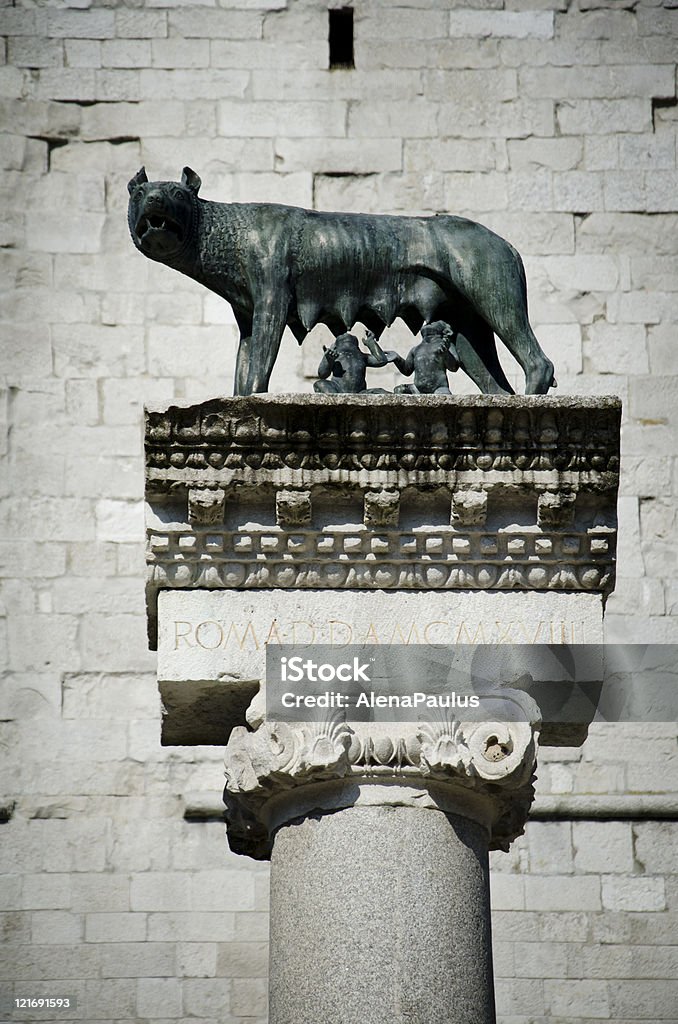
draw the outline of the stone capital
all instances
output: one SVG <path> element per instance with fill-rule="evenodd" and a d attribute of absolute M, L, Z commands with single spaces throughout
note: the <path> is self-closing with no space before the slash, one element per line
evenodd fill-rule
<path fill-rule="evenodd" d="M 299 817 L 357 806 L 391 805 L 419 807 L 469 818 L 486 827 L 490 848 L 505 850 L 522 831 L 533 797 L 533 782 L 540 722 L 539 710 L 531 697 L 519 690 L 503 689 L 494 701 L 497 721 L 462 721 L 443 713 L 433 721 L 405 722 L 345 722 L 342 712 L 314 722 L 261 721 L 254 732 L 239 726 L 232 733 L 225 754 L 226 785 L 224 794 L 232 850 L 263 860 L 269 858 L 275 829 Z"/>

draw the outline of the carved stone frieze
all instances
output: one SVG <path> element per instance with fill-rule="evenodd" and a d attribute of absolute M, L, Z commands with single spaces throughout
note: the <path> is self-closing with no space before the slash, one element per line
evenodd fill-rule
<path fill-rule="evenodd" d="M 229 824 L 229 841 L 234 851 L 265 860 L 270 854 L 273 833 L 280 824 L 312 811 L 333 810 L 366 802 L 405 804 L 453 813 L 461 811 L 488 827 L 491 848 L 505 849 L 522 831 L 533 796 L 533 778 L 540 721 L 538 708 L 526 693 L 505 689 L 498 700 L 503 713 L 497 722 L 459 721 L 443 714 L 434 721 L 402 723 L 348 723 L 337 715 L 322 721 L 293 723 L 262 720 L 253 732 L 241 726 L 233 730 L 225 752 L 226 784 L 224 794 Z"/>
<path fill-rule="evenodd" d="M 212 525 L 223 521 L 224 514 L 225 492 L 221 487 L 193 487 L 188 489 L 188 514 L 189 522 L 200 525 Z"/>
<path fill-rule="evenodd" d="M 523 531 L 494 534 L 478 530 L 461 535 L 449 526 L 418 532 L 371 531 L 359 528 L 349 531 L 299 529 L 225 530 L 207 529 L 148 531 L 147 584 L 149 614 L 153 617 L 158 590 L 182 588 L 296 589 L 525 590 L 608 591 L 613 585 L 616 532 L 609 528 L 595 528 L 583 534 Z"/>
<path fill-rule="evenodd" d="M 456 490 L 453 495 L 452 512 L 452 525 L 463 527 L 484 526 L 487 516 L 488 493 L 483 489 L 473 490 Z"/>
<path fill-rule="evenodd" d="M 292 396 L 253 396 L 217 399 L 195 406 L 147 412 L 146 424 L 148 482 L 160 490 L 191 479 L 229 478 L 233 472 L 243 481 L 279 483 L 281 473 L 287 480 L 297 474 L 314 483 L 342 482 L 358 473 L 365 484 L 374 473 L 383 484 L 383 474 L 399 475 L 423 472 L 443 475 L 452 471 L 521 472 L 588 473 L 598 477 L 619 472 L 618 437 L 620 402 L 609 398 L 547 398 L 539 396 L 403 396 L 399 395 L 303 396 L 303 403 Z"/>
<path fill-rule="evenodd" d="M 573 523 L 577 495 L 576 492 L 546 491 L 539 494 L 538 505 L 538 522 L 541 528 L 557 527 L 571 527 Z"/>
<path fill-rule="evenodd" d="M 276 521 L 278 526 L 294 528 L 310 525 L 312 513 L 311 494 L 309 490 L 279 490 L 276 494 Z"/>
<path fill-rule="evenodd" d="M 149 538 L 149 583 L 156 587 L 196 586 L 205 587 L 325 587 L 422 589 L 481 588 L 506 588 L 602 590 L 608 587 L 616 537 L 612 531 L 593 531 L 582 536 L 515 532 L 495 536 L 479 533 L 461 538 L 451 530 L 440 529 L 422 534 L 401 535 L 321 532 L 320 536 L 300 529 L 290 536 L 277 531 L 162 533 L 154 530 Z"/>
<path fill-rule="evenodd" d="M 155 611 L 157 591 L 164 588 L 451 589 L 579 590 L 608 593 L 614 585 L 620 405 L 617 399 L 423 396 L 274 396 L 254 395 L 147 413 L 148 599 L 151 644 L 155 646 Z"/>
<path fill-rule="evenodd" d="M 363 519 L 365 527 L 385 528 L 398 526 L 400 509 L 400 492 L 396 490 L 389 490 L 385 489 L 377 491 L 367 491 L 364 495 L 364 515 Z"/>

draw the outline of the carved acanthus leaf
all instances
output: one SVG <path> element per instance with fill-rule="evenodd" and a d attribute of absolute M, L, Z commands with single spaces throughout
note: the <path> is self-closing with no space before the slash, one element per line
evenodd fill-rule
<path fill-rule="evenodd" d="M 529 695 L 507 688 L 494 696 L 506 717 L 496 722 L 458 721 L 445 713 L 434 721 L 388 723 L 373 722 L 348 724 L 336 714 L 325 721 L 289 723 L 264 720 L 253 733 L 242 726 L 233 730 L 226 751 L 226 790 L 224 796 L 233 848 L 244 842 L 248 849 L 270 850 L 263 837 L 267 832 L 267 805 L 272 798 L 295 788 L 342 781 L 364 784 L 388 782 L 422 786 L 436 784 L 469 791 L 487 804 L 489 817 L 504 823 L 491 842 L 500 849 L 522 830 L 524 816 L 511 814 L 509 804 L 517 799 L 521 808 L 528 808 L 533 794 L 531 782 L 536 760 L 539 712 Z"/>

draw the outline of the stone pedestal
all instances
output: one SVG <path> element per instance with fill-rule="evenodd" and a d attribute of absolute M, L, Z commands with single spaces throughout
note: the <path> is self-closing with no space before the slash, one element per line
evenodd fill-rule
<path fill-rule="evenodd" d="M 159 682 L 164 704 L 163 743 L 226 743 L 226 814 L 230 845 L 236 852 L 272 860 L 271 1024 L 487 1023 L 494 1020 L 487 879 L 487 849 L 506 848 L 522 831 L 532 798 L 537 742 L 581 743 L 587 727 L 546 722 L 526 689 L 501 688 L 489 720 L 458 721 L 451 712 L 412 722 L 356 722 L 331 713 L 324 720 L 288 722 L 267 717 L 261 689 L 267 644 L 576 644 L 601 642 L 603 600 L 614 584 L 620 405 L 616 399 L 552 399 L 544 397 L 251 396 L 147 414 L 148 596 L 150 642 L 159 649 Z"/>

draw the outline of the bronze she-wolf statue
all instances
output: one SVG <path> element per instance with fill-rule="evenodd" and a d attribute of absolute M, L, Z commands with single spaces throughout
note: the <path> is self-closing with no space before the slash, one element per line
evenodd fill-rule
<path fill-rule="evenodd" d="M 325 323 L 338 337 L 360 321 L 377 337 L 400 316 L 413 333 L 434 320 L 451 325 L 461 366 L 484 393 L 513 393 L 497 358 L 495 333 L 524 369 L 527 393 L 546 393 L 554 383 L 554 367 L 541 349 L 528 320 L 525 272 L 520 256 L 508 242 L 480 224 L 455 216 L 414 217 L 320 212 L 276 204 L 218 203 L 197 198 L 202 179 L 186 166 L 180 182 L 149 182 L 143 167 L 130 181 L 128 219 L 133 242 L 144 255 L 182 272 L 223 297 L 231 304 L 241 334 L 235 374 L 235 394 L 266 392 L 285 326 L 289 326 L 300 344 L 316 324 Z"/>

